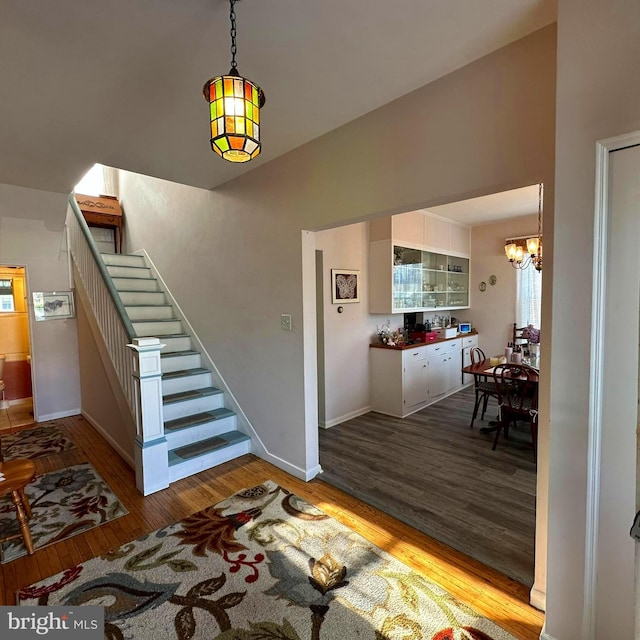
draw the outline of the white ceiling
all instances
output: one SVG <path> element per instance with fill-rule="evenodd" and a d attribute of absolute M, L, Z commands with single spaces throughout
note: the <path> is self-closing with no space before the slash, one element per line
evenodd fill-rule
<path fill-rule="evenodd" d="M 516 217 L 538 213 L 538 202 L 539 188 L 537 184 L 530 186 L 475 198 L 430 208 L 425 211 L 472 226 L 480 225 Z"/>
<path fill-rule="evenodd" d="M 214 187 L 555 21 L 556 0 L 242 0 L 236 5 L 238 36 L 238 70 L 264 88 L 268 100 L 262 113 L 263 151 L 258 159 L 240 166 L 221 161 L 209 148 L 207 110 L 201 91 L 205 80 L 230 70 L 228 0 L 103 0 L 83 3 L 77 0 L 0 0 L 0 182 L 68 193 L 94 161 L 204 188 Z"/>

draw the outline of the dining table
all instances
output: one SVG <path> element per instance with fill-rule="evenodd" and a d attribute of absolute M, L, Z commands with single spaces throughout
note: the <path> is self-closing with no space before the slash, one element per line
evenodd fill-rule
<path fill-rule="evenodd" d="M 462 373 L 484 378 L 485 380 L 489 378 L 495 380 L 497 377 L 495 373 L 495 368 L 505 363 L 493 364 L 489 358 L 483 360 L 466 366 L 462 368 Z M 523 363 L 523 366 L 527 366 L 535 371 L 528 379 L 527 376 L 512 376 L 509 372 L 505 372 L 505 378 L 509 378 L 514 381 L 521 380 L 526 381 L 527 379 L 534 384 L 539 384 L 539 370 L 527 363 Z M 485 434 L 495 432 L 498 426 L 498 419 L 489 422 L 489 426 L 480 428 L 479 432 Z"/>

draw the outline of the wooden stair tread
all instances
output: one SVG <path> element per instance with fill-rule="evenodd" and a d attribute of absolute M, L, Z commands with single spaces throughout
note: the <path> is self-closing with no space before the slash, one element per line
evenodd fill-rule
<path fill-rule="evenodd" d="M 234 412 L 226 408 L 220 408 L 211 411 L 203 412 L 165 422 L 164 425 L 165 430 L 174 431 L 199 425 L 229 417 L 235 416 Z"/>
<path fill-rule="evenodd" d="M 245 441 L 249 440 L 248 436 L 238 431 L 231 431 L 204 440 L 169 451 L 169 466 L 188 461 L 198 457 L 206 455 L 214 451 L 220 450 Z"/>
<path fill-rule="evenodd" d="M 162 376 L 163 379 L 170 379 L 190 376 L 209 373 L 210 372 L 208 369 L 199 367 L 200 368 L 194 368 L 163 373 Z"/>
<path fill-rule="evenodd" d="M 179 357 L 184 356 L 194 355 L 198 355 L 199 353 L 198 351 L 190 350 L 186 350 L 182 351 L 161 352 L 161 358 Z M 168 337 L 167 335 L 163 337 Z M 175 335 L 171 337 L 176 337 Z"/>
<path fill-rule="evenodd" d="M 214 395 L 222 393 L 220 389 L 213 387 L 206 387 L 203 388 L 180 392 L 163 396 L 163 404 L 167 404 Z"/>

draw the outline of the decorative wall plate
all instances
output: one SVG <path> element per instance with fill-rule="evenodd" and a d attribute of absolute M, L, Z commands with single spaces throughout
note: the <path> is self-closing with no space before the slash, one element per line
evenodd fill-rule
<path fill-rule="evenodd" d="M 486 290 L 486 282 L 482 281 L 479 285 L 479 290 L 483 292 Z"/>
<path fill-rule="evenodd" d="M 497 277 L 495 275 L 491 275 L 489 279 L 489 284 L 493 286 L 494 285 L 495 285 L 497 281 Z"/>

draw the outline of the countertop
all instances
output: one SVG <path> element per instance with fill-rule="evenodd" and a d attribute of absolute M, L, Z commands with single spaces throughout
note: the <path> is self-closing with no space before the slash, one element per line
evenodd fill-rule
<path fill-rule="evenodd" d="M 379 342 L 370 344 L 370 348 L 378 348 L 396 350 L 403 350 L 415 348 L 448 341 L 479 334 L 475 330 L 469 333 L 459 334 L 457 336 L 450 338 L 439 338 L 439 339 L 427 342 L 417 342 L 410 344 L 402 344 L 391 346 Z"/>

